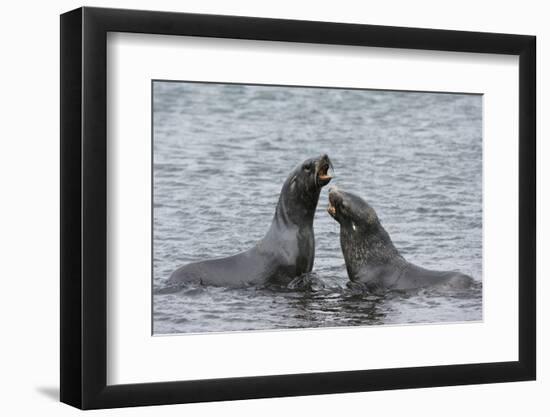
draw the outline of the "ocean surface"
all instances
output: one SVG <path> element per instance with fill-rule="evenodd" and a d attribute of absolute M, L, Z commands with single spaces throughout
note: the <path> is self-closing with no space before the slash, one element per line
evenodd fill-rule
<path fill-rule="evenodd" d="M 153 86 L 153 334 L 163 334 L 419 323 L 482 321 L 482 96 L 477 95 L 196 83 L 154 81 Z M 377 295 L 359 294 L 346 288 L 347 276 L 339 241 L 339 225 L 326 213 L 328 186 L 322 190 L 314 223 L 316 244 L 315 275 L 325 286 L 317 285 L 309 290 L 232 289 L 209 287 L 190 287 L 174 293 L 162 291 L 173 269 L 190 262 L 232 255 L 252 247 L 268 231 L 283 182 L 297 163 L 326 152 L 334 163 L 335 177 L 330 184 L 362 196 L 374 208 L 397 248 L 406 259 L 423 267 L 441 270 L 459 270 L 472 276 L 478 282 L 473 288 L 459 291 L 427 289 L 404 293 L 392 292 Z"/>

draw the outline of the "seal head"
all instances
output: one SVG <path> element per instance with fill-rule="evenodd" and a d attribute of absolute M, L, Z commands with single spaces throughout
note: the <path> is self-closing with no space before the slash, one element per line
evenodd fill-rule
<path fill-rule="evenodd" d="M 282 188 L 275 215 L 275 221 L 279 216 L 283 221 L 301 225 L 303 221 L 312 222 L 317 205 L 321 189 L 330 182 L 333 176 L 333 167 L 328 155 L 324 154 L 317 158 L 311 158 L 296 166 L 286 180 Z"/>

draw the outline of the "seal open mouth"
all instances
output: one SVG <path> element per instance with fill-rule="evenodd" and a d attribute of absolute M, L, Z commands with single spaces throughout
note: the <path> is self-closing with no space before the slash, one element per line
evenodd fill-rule
<path fill-rule="evenodd" d="M 329 165 L 327 164 L 320 168 L 318 175 L 319 179 L 324 180 L 329 180 L 332 178 L 328 173 Z"/>
<path fill-rule="evenodd" d="M 332 170 L 332 165 L 330 161 L 326 155 L 325 155 L 321 161 L 319 162 L 319 166 L 317 172 L 317 178 L 319 185 L 323 186 L 329 183 L 332 178 L 333 178 L 329 170 Z"/>
<path fill-rule="evenodd" d="M 330 215 L 335 216 L 336 214 L 336 209 L 329 201 L 329 205 L 327 209 L 327 210 Z"/>
<path fill-rule="evenodd" d="M 334 216 L 335 218 L 337 209 L 336 208 L 338 204 L 337 190 L 336 188 L 331 188 L 329 191 L 329 199 L 328 197 L 329 204 L 327 210 L 327 211 L 333 218 Z"/>

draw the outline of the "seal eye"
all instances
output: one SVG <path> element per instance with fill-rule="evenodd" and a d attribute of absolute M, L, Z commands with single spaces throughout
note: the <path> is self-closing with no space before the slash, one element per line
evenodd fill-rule
<path fill-rule="evenodd" d="M 311 165 L 304 165 L 303 168 L 304 171 L 308 173 L 310 173 L 311 169 Z"/>

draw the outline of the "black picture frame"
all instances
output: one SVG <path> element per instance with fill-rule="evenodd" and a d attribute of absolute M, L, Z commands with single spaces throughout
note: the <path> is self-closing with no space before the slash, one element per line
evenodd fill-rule
<path fill-rule="evenodd" d="M 536 53 L 536 40 L 533 36 L 303 21 L 244 17 L 96 8 L 83 7 L 61 15 L 61 179 L 61 332 L 60 373 L 61 401 L 82 409 L 88 409 L 275 397 L 532 380 L 536 378 Z M 519 59 L 519 338 L 519 361 L 489 363 L 264 376 L 120 385 L 107 385 L 106 301 L 107 297 L 107 179 L 106 42 L 108 32 L 123 32 L 344 45 L 516 55 Z"/>

